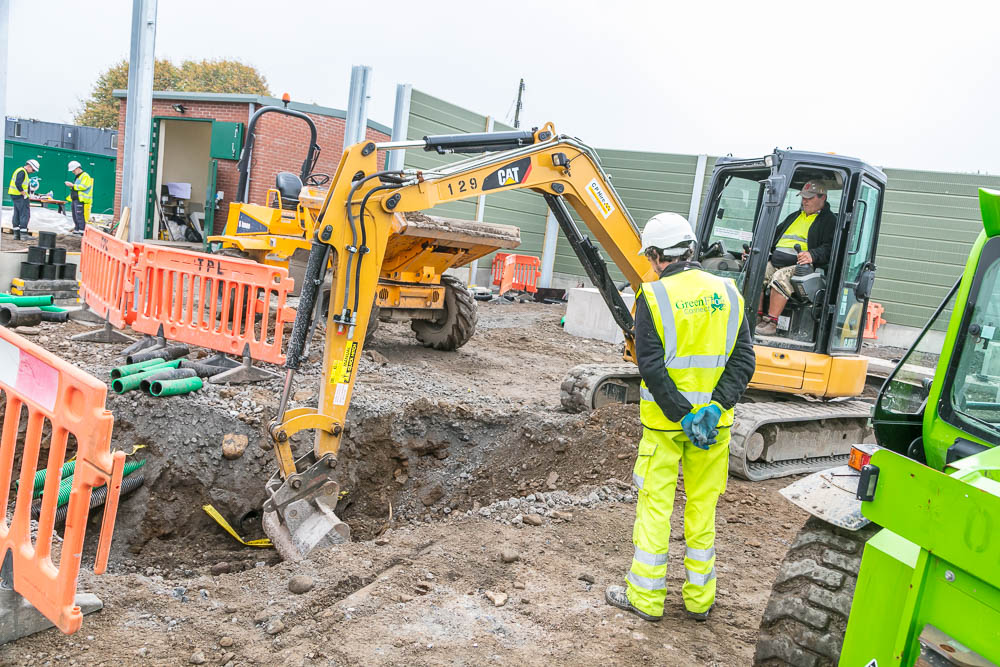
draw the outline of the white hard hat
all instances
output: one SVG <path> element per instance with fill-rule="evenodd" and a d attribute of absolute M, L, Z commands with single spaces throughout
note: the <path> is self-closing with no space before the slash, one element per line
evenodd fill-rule
<path fill-rule="evenodd" d="M 68 163 L 68 171 L 72 171 L 76 169 L 81 167 L 81 164 L 77 161 L 73 160 Z"/>
<path fill-rule="evenodd" d="M 29 159 L 26 161 L 26 165 L 30 166 L 33 170 L 38 171 L 39 171 L 40 167 L 38 161 L 34 159 Z"/>
<path fill-rule="evenodd" d="M 671 256 L 681 255 L 687 250 L 689 245 L 696 240 L 689 223 L 683 216 L 672 212 L 665 212 L 653 216 L 647 223 L 641 234 L 641 250 L 638 254 L 642 255 L 650 248 L 662 249 L 664 255 Z M 681 244 L 686 244 L 682 247 L 675 247 Z"/>

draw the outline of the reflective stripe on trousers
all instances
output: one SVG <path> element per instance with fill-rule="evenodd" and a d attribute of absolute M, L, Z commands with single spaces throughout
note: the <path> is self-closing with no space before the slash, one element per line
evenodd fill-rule
<path fill-rule="evenodd" d="M 701 450 L 690 444 L 683 432 L 644 429 L 632 478 L 639 490 L 633 534 L 634 553 L 629 572 L 625 578 L 629 600 L 635 607 L 648 614 L 656 616 L 662 615 L 666 591 L 667 552 L 669 547 L 670 523 L 677 483 L 679 465 L 683 463 L 686 500 L 684 511 L 685 540 L 688 545 L 684 561 L 687 581 L 681 586 L 685 607 L 694 612 L 706 611 L 715 600 L 714 550 L 716 502 L 724 490 L 728 471 L 729 429 L 720 430 L 719 442 L 707 451 Z"/>

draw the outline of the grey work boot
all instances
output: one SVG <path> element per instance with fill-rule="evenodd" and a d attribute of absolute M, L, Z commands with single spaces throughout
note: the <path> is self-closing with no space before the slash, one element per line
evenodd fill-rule
<path fill-rule="evenodd" d="M 693 612 L 689 610 L 686 610 L 687 615 L 694 620 L 698 622 L 706 622 L 708 618 L 712 608 L 710 605 L 709 609 L 703 612 Z"/>
<path fill-rule="evenodd" d="M 13 231 L 14 233 L 14 240 L 20 241 L 21 237 L 20 228 L 16 227 L 15 227 Z"/>
<path fill-rule="evenodd" d="M 627 595 L 626 588 L 622 586 L 611 586 L 606 589 L 605 598 L 607 603 L 620 609 L 634 613 L 645 621 L 656 622 L 661 620 L 663 616 L 654 616 L 643 612 L 632 605 L 628 599 Z"/>
<path fill-rule="evenodd" d="M 755 331 L 756 334 L 770 336 L 777 334 L 777 321 L 767 316 L 765 316 L 761 322 L 756 326 Z"/>

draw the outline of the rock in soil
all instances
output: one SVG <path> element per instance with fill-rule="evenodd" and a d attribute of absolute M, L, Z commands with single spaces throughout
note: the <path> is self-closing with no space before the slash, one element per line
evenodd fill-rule
<path fill-rule="evenodd" d="M 519 553 L 515 550 L 506 546 L 501 552 L 501 560 L 505 563 L 512 563 L 519 560 Z"/>
<path fill-rule="evenodd" d="M 540 515 L 534 514 L 528 514 L 523 516 L 523 523 L 534 526 L 541 526 L 543 523 L 543 519 Z"/>
<path fill-rule="evenodd" d="M 283 622 L 279 619 L 274 619 L 265 626 L 265 632 L 269 635 L 275 635 L 283 631 L 285 626 Z"/>
<path fill-rule="evenodd" d="M 588 573 L 584 573 L 579 576 L 578 579 L 585 582 L 589 584 L 594 584 L 596 580 L 594 576 Z"/>
<path fill-rule="evenodd" d="M 244 453 L 248 445 L 249 441 L 247 436 L 243 434 L 239 434 L 229 433 L 224 436 L 222 446 L 223 455 L 226 459 L 233 460 L 240 458 Z"/>
<path fill-rule="evenodd" d="M 229 636 L 224 636 L 218 642 L 220 647 L 227 648 L 233 646 L 234 642 L 233 638 Z"/>
<path fill-rule="evenodd" d="M 505 605 L 508 599 L 508 595 L 504 593 L 487 590 L 485 593 L 486 597 L 491 600 L 496 607 L 500 607 Z"/>
<path fill-rule="evenodd" d="M 288 590 L 296 595 L 306 593 L 313 589 L 315 585 L 313 578 L 307 575 L 295 575 L 288 581 Z"/>
<path fill-rule="evenodd" d="M 200 665 L 205 663 L 206 659 L 205 655 L 203 651 L 197 651 L 191 655 L 188 661 L 191 664 Z"/>
<path fill-rule="evenodd" d="M 439 500 L 445 495 L 445 491 L 443 485 L 439 482 L 436 481 L 421 488 L 417 493 L 418 496 L 423 505 L 429 507 Z"/>
<path fill-rule="evenodd" d="M 231 572 L 231 563 L 224 561 L 213 564 L 211 568 L 211 574 L 215 576 Z"/>

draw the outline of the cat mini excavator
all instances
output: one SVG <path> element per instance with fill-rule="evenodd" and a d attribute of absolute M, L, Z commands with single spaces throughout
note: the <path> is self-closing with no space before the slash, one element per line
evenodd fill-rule
<path fill-rule="evenodd" d="M 626 340 L 625 360 L 633 360 L 633 319 L 596 245 L 582 234 L 570 212 L 574 210 L 633 288 L 657 278 L 641 251 L 640 232 L 602 168 L 596 153 L 577 139 L 557 134 L 550 123 L 540 129 L 425 137 L 415 141 L 357 144 L 346 149 L 324 198 L 299 197 L 316 223 L 293 331 L 288 342 L 285 382 L 277 418 L 269 427 L 280 471 L 267 483 L 268 498 L 264 506 L 264 529 L 285 558 L 297 559 L 314 548 L 349 540 L 349 527 L 336 517 L 338 454 L 364 337 L 389 243 L 406 229 L 406 212 L 424 211 L 449 201 L 525 188 L 542 194 L 593 284 L 597 287 Z M 824 179 L 836 204 L 838 220 L 832 269 L 796 276 L 803 293 L 792 298 L 779 336 L 757 343 L 757 372 L 752 381 L 761 402 L 737 406 L 730 469 L 746 478 L 764 477 L 827 467 L 850 449 L 812 452 L 804 442 L 815 443 L 815 421 L 822 420 L 828 426 L 839 420 L 845 442 L 861 441 L 868 408 L 846 403 L 827 403 L 824 398 L 857 396 L 864 386 L 866 365 L 857 354 L 860 343 L 859 309 L 864 308 L 873 273 L 871 262 L 885 180 L 880 172 L 856 160 L 826 155 L 777 151 L 764 159 L 751 161 L 720 160 L 698 236 L 705 269 L 736 279 L 744 293 L 748 323 L 753 327 L 767 256 L 780 214 L 806 180 Z M 578 366 L 563 385 L 563 404 L 571 409 L 592 408 L 611 401 L 629 401 L 638 399 L 639 377 L 634 363 L 610 367 Z M 318 408 L 285 409 L 314 318 L 325 313 L 327 323 Z M 430 171 L 377 169 L 377 150 L 416 149 L 477 155 Z M 296 460 L 290 445 L 291 436 L 305 430 L 315 430 L 313 449 Z M 329 267 L 333 269 L 330 308 L 314 308 Z M 796 399 L 799 393 L 811 393 L 813 402 Z"/>

